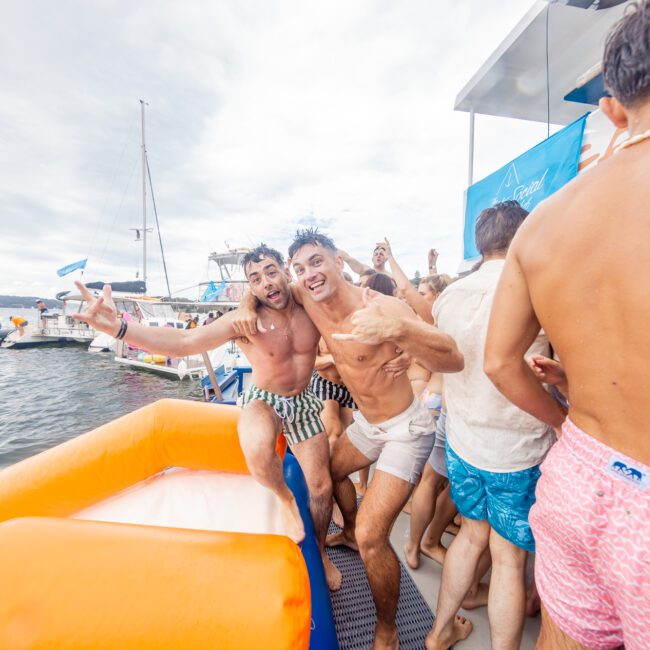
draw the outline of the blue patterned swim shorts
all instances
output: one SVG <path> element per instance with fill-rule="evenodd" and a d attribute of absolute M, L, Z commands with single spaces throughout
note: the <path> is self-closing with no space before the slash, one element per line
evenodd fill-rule
<path fill-rule="evenodd" d="M 461 515 L 470 519 L 483 521 L 487 520 L 492 528 L 500 535 L 515 545 L 531 552 L 535 552 L 535 544 L 528 518 L 529 512 L 535 501 L 535 488 L 540 475 L 539 465 L 521 471 L 500 473 L 481 470 L 466 462 L 452 450 L 447 441 L 446 450 L 446 460 L 451 489 L 451 497 Z"/>

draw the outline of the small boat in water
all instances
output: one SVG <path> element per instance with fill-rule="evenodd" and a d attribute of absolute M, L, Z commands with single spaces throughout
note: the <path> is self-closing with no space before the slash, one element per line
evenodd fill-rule
<path fill-rule="evenodd" d="M 70 344 L 89 344 L 96 335 L 96 331 L 85 323 L 75 321 L 72 317 L 72 313 L 78 312 L 82 305 L 81 296 L 66 296 L 56 297 L 63 300 L 63 305 L 61 313 L 45 313 L 28 322 L 27 326 L 21 330 L 15 329 L 10 330 L 4 337 L 0 336 L 0 347 L 7 349 L 19 349 L 43 346 L 54 346 Z"/>

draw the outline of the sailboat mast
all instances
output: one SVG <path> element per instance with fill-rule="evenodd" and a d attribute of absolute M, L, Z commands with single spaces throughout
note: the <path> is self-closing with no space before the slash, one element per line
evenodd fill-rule
<path fill-rule="evenodd" d="M 146 287 L 147 275 L 147 225 L 146 202 L 146 174 L 147 176 L 146 159 L 145 130 L 145 104 L 144 100 L 140 99 L 141 107 L 141 123 L 142 145 L 142 186 L 143 228 L 142 232 L 143 254 L 143 280 Z"/>

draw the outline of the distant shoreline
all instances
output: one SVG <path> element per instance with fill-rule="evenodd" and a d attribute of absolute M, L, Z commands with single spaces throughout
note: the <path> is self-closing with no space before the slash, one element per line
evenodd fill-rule
<path fill-rule="evenodd" d="M 31 308 L 35 308 L 36 302 L 42 297 L 38 296 L 22 296 L 0 295 L 0 308 L 15 308 L 20 309 Z M 47 299 L 43 298 L 43 301 L 48 308 L 48 309 L 59 308 L 61 307 L 61 301 L 54 299 Z"/>

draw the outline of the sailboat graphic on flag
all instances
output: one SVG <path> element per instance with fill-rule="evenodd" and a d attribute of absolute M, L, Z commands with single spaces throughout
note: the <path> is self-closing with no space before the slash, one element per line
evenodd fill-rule
<path fill-rule="evenodd" d="M 63 267 L 57 270 L 57 274 L 60 278 L 76 270 L 85 268 L 87 262 L 87 258 L 76 262 Z"/>

